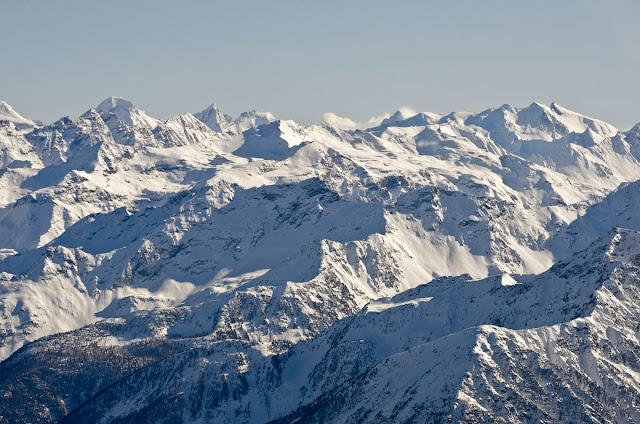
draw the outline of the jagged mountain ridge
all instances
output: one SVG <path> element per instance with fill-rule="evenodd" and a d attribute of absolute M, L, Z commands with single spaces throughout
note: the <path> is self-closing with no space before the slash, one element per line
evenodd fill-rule
<path fill-rule="evenodd" d="M 214 107 L 160 122 L 123 99 L 111 98 L 76 119 L 65 118 L 52 124 L 23 130 L 8 122 L 0 124 L 4 163 L 0 177 L 2 191 L 0 267 L 0 351 L 5 359 L 27 342 L 60 332 L 136 317 L 125 339 L 137 344 L 151 338 L 172 352 L 195 348 L 187 340 L 203 338 L 216 343 L 230 343 L 230 350 L 255 349 L 258 355 L 283 354 L 298 342 L 314 338 L 377 299 L 412 289 L 438 277 L 468 274 L 475 278 L 508 274 L 539 273 L 616 226 L 628 226 L 614 215 L 603 225 L 578 232 L 572 229 L 593 215 L 605 196 L 614 197 L 617 186 L 639 179 L 637 128 L 623 134 L 607 124 L 560 107 L 536 104 L 523 109 L 506 106 L 478 113 L 395 115 L 373 129 L 347 131 L 324 124 L 305 127 L 252 111 L 234 121 Z M 65 408 L 41 420 L 57 420 L 74 409 Z M 99 336 L 88 335 L 87 344 L 99 346 Z"/>
<path fill-rule="evenodd" d="M 62 422 L 130 422 L 150 416 L 158 417 L 158 422 L 269 422 L 349 422 L 354 420 L 394 422 L 476 422 L 508 417 L 507 421 L 523 419 L 598 422 L 616 419 L 625 423 L 638 420 L 636 403 L 640 385 L 634 378 L 640 369 L 636 315 L 639 310 L 638 264 L 640 233 L 627 230 L 613 230 L 568 261 L 562 261 L 540 276 L 499 276 L 477 281 L 467 277 L 442 278 L 389 298 L 370 303 L 361 312 L 338 323 L 313 340 L 301 343 L 275 357 L 266 355 L 247 342 L 228 340 L 214 341 L 208 338 L 158 341 L 141 337 L 137 348 L 127 335 L 139 317 L 130 316 L 123 321 L 105 321 L 70 334 L 56 336 L 31 344 L 2 365 L 9 369 L 22 369 L 18 365 L 44 353 L 70 349 L 71 340 L 82 340 L 95 355 L 90 359 L 81 354 L 67 359 L 66 377 L 84 382 L 94 371 L 87 363 L 105 366 L 114 349 L 122 349 L 142 371 L 130 374 L 66 417 Z M 20 381 L 31 381 L 60 360 L 50 353 L 45 367 L 12 377 L 7 382 L 12 388 Z M 55 389 L 78 406 L 82 395 L 71 385 Z M 167 359 L 151 365 L 143 364 L 149 352 L 164 351 Z M 100 339 L 121 341 L 101 346 Z M 118 370 L 117 363 L 107 370 L 108 375 Z"/>

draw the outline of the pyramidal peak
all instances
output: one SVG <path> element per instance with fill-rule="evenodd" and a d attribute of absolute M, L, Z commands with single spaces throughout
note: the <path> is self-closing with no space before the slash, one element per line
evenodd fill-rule
<path fill-rule="evenodd" d="M 640 140 L 640 123 L 637 123 L 625 133 L 626 137 L 630 139 Z"/>
<path fill-rule="evenodd" d="M 542 102 L 534 101 L 529 105 L 525 107 L 514 107 L 508 104 L 503 105 L 500 109 L 509 109 L 518 113 L 527 112 L 538 115 L 543 114 L 552 114 L 575 113 L 561 106 L 554 102 L 548 105 Z"/>
<path fill-rule="evenodd" d="M 236 133 L 236 128 L 232 117 L 221 112 L 215 103 L 214 103 L 202 111 L 194 114 L 194 116 L 212 130 L 219 133 Z"/>
<path fill-rule="evenodd" d="M 0 101 L 0 112 L 6 113 L 11 112 L 15 113 L 15 112 L 12 107 L 8 103 L 4 101 Z"/>
<path fill-rule="evenodd" d="M 220 111 L 220 110 L 216 103 L 213 103 L 210 105 L 201 112 L 199 113 L 203 113 L 216 111 Z"/>
<path fill-rule="evenodd" d="M 243 112 L 235 120 L 230 116 L 223 113 L 215 103 L 212 104 L 200 112 L 194 114 L 195 117 L 206 125 L 215 132 L 230 134 L 234 134 L 241 133 L 249 129 L 256 128 L 262 125 L 268 124 L 276 121 L 276 119 L 271 113 L 254 110 Z"/>
<path fill-rule="evenodd" d="M 603 141 L 604 137 L 590 128 L 588 128 L 581 133 L 571 133 L 570 136 L 573 136 L 573 141 L 577 144 L 581 145 L 584 147 L 591 147 L 596 145 Z"/>
<path fill-rule="evenodd" d="M 414 116 L 419 113 L 417 111 L 409 107 L 403 107 L 398 109 L 394 114 L 382 120 L 380 126 L 388 126 L 396 122 L 403 121 Z"/>
<path fill-rule="evenodd" d="M 203 110 L 199 112 L 192 114 L 195 116 L 199 119 L 201 119 L 197 117 L 201 117 L 203 118 L 212 114 L 222 113 L 216 103 L 213 103 L 207 107 Z"/>
<path fill-rule="evenodd" d="M 19 127 L 25 128 L 28 127 L 33 127 L 37 126 L 35 122 L 31 120 L 24 117 L 14 110 L 11 105 L 4 101 L 0 101 L 0 120 L 10 121 Z"/>

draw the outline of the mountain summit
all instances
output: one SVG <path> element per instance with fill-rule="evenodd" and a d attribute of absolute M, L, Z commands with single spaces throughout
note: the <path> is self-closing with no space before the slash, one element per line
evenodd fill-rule
<path fill-rule="evenodd" d="M 124 99 L 120 97 L 110 97 L 101 102 L 100 104 L 96 109 L 97 111 L 102 112 L 114 112 L 119 109 L 130 110 L 134 108 L 133 104 L 131 102 Z"/>
<path fill-rule="evenodd" d="M 22 128 L 28 128 L 37 126 L 37 124 L 33 121 L 23 117 L 13 109 L 13 107 L 4 101 L 0 101 L 0 121 L 8 121 L 13 123 Z"/>
<path fill-rule="evenodd" d="M 446 115 L 402 109 L 385 120 L 371 119 L 371 127 L 331 115 L 332 123 L 304 126 L 257 111 L 244 112 L 234 120 L 214 106 L 159 121 L 122 98 L 111 97 L 81 116 L 33 127 L 3 102 L 1 106 L 0 159 L 0 420 L 13 423 L 138 422 L 386 422 L 640 422 L 639 399 L 640 233 L 640 130 L 621 131 L 606 123 L 553 104 L 534 103 L 523 108 L 506 105 L 479 112 L 453 112 Z"/>
<path fill-rule="evenodd" d="M 216 132 L 223 133 L 235 133 L 237 130 L 232 117 L 224 114 L 219 110 L 215 104 L 213 104 L 201 112 L 195 114 L 194 116 L 205 124 L 211 129 Z"/>
<path fill-rule="evenodd" d="M 119 97 L 110 97 L 101 102 L 100 104 L 96 109 L 99 113 L 106 114 L 114 114 L 117 118 L 130 125 L 135 126 L 147 127 L 152 129 L 158 126 L 159 122 L 157 119 L 151 117 L 144 112 L 136 108 L 131 102 Z"/>

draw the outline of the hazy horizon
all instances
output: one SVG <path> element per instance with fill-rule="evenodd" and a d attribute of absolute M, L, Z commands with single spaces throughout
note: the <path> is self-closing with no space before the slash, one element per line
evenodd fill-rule
<path fill-rule="evenodd" d="M 522 108 L 536 101 L 548 104 L 553 102 L 625 129 L 640 121 L 640 86 L 635 81 L 640 62 L 635 46 L 640 39 L 640 29 L 634 24 L 640 16 L 640 5 L 631 1 L 569 0 L 560 4 L 546 0 L 525 5 L 501 0 L 482 3 L 467 1 L 445 3 L 408 1 L 391 4 L 379 1 L 328 2 L 290 1 L 269 4 L 257 2 L 183 2 L 178 5 L 164 0 L 153 2 L 86 3 L 81 1 L 41 2 L 2 2 L 3 14 L 0 18 L 0 43 L 6 59 L 0 69 L 0 97 L 25 117 L 50 122 L 66 115 L 76 117 L 111 95 L 126 98 L 151 115 L 164 119 L 185 112 L 197 112 L 215 102 L 223 112 L 234 116 L 253 108 L 305 124 L 319 122 L 321 114 L 331 112 L 360 122 L 408 106 L 420 111 L 443 113 L 462 110 L 479 111 L 506 103 Z"/>

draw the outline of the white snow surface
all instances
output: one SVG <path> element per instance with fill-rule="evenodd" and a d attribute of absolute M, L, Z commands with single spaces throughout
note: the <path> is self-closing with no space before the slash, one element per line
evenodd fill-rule
<path fill-rule="evenodd" d="M 26 342 L 55 332 L 66 331 L 121 312 L 171 305 L 189 305 L 207 293 L 222 307 L 236 295 L 257 290 L 294 295 L 303 286 L 319 301 L 333 294 L 316 292 L 331 282 L 349 293 L 349 300 L 330 315 L 309 300 L 294 300 L 310 325 L 288 330 L 289 324 L 241 324 L 248 337 L 263 340 L 286 338 L 294 342 L 311 336 L 336 320 L 357 311 L 369 301 L 414 287 L 438 276 L 468 274 L 476 278 L 502 273 L 537 273 L 546 270 L 563 253 L 550 249 L 547 242 L 621 184 L 639 179 L 638 141 L 632 133 L 619 133 L 612 126 L 554 105 L 533 104 L 523 110 L 507 106 L 479 113 L 417 114 L 407 118 L 405 109 L 371 130 L 344 131 L 327 124 L 305 127 L 255 112 L 244 113 L 231 127 L 232 120 L 213 106 L 195 116 L 187 113 L 164 122 L 151 117 L 124 99 L 112 97 L 77 119 L 66 118 L 29 132 L 6 123 L 0 134 L 3 170 L 0 176 L 0 238 L 5 259 L 0 264 L 5 280 L 0 289 L 3 358 Z M 247 276 L 243 283 L 221 291 L 216 275 Z M 177 281 L 192 291 L 162 289 L 167 281 Z M 306 224 L 312 225 L 307 233 L 300 233 Z"/>
<path fill-rule="evenodd" d="M 0 121 L 8 121 L 14 123 L 14 124 L 23 128 L 34 127 L 38 125 L 33 121 L 24 117 L 14 110 L 13 107 L 4 101 L 0 101 Z"/>
<path fill-rule="evenodd" d="M 160 401 L 173 393 L 185 394 L 177 403 L 183 422 L 268 422 L 279 419 L 283 422 L 473 422 L 519 422 L 527 420 L 559 422 L 606 421 L 614 417 L 620 422 L 635 422 L 639 417 L 635 401 L 640 393 L 640 369 L 636 358 L 640 346 L 636 316 L 640 312 L 639 261 L 640 232 L 615 228 L 567 261 L 562 261 L 540 275 L 520 276 L 518 284 L 504 286 L 501 276 L 475 280 L 466 276 L 441 278 L 391 297 L 373 301 L 360 312 L 335 324 L 312 340 L 299 343 L 275 357 L 248 341 L 213 341 L 205 337 L 194 343 L 191 349 L 150 366 L 122 380 L 77 412 L 74 422 L 80 422 L 86 412 L 98 413 L 104 424 L 146 410 L 176 414 Z M 111 330 L 113 337 L 122 337 L 121 332 Z"/>
<path fill-rule="evenodd" d="M 415 377 L 401 365 L 413 360 L 436 372 L 449 372 L 458 385 L 443 387 L 415 380 L 422 394 L 443 389 L 456 405 L 455 414 L 487 413 L 493 406 L 484 403 L 476 375 L 466 371 L 490 369 L 500 348 L 503 355 L 521 355 L 527 346 L 552 346 L 566 328 L 576 332 L 586 319 L 596 332 L 611 332 L 597 321 L 586 296 L 614 296 L 601 287 L 615 261 L 636 266 L 634 256 L 615 257 L 624 246 L 631 251 L 638 235 L 618 227 L 640 230 L 636 203 L 640 196 L 640 129 L 621 132 L 610 125 L 556 105 L 504 106 L 478 113 L 456 112 L 446 115 L 402 110 L 368 128 L 326 123 L 304 126 L 252 110 L 234 120 L 213 105 L 199 113 L 157 120 L 124 99 L 111 97 L 78 118 L 63 118 L 47 126 L 19 126 L 15 120 L 0 120 L 0 361 L 27 343 L 55 334 L 122 319 L 137 321 L 121 340 L 199 339 L 232 345 L 227 354 L 267 358 L 295 349 L 307 350 L 312 365 L 325 338 L 354 321 L 344 345 L 335 351 L 336 361 L 354 361 L 364 352 L 380 371 L 361 381 L 366 390 L 384 397 L 385 374 L 404 373 L 405 383 Z M 288 366 L 290 390 L 308 390 L 296 407 L 336 391 L 343 374 L 319 372 L 302 363 Z M 560 353 L 544 353 L 553 364 L 563 360 L 597 383 L 605 359 L 598 349 L 579 358 L 560 348 Z M 252 401 L 251 418 L 275 419 L 295 411 L 283 407 L 292 392 L 285 391 L 270 400 L 272 406 Z M 593 266 L 576 253 L 590 246 L 587 256 L 603 267 L 585 281 L 562 277 L 558 261 L 571 260 L 575 269 Z M 397 313 L 409 317 L 391 337 L 377 323 Z M 354 390 L 342 416 L 359 416 L 363 392 Z M 457 351 L 474 353 L 460 358 L 460 365 L 449 369 L 443 355 L 463 355 Z M 633 379 L 637 370 L 619 364 L 619 373 Z M 302 383 L 294 376 L 303 369 L 309 379 Z M 404 382 L 387 390 L 398 395 Z M 216 351 L 208 361 L 219 364 Z M 237 373 L 254 372 L 242 365 Z"/>

